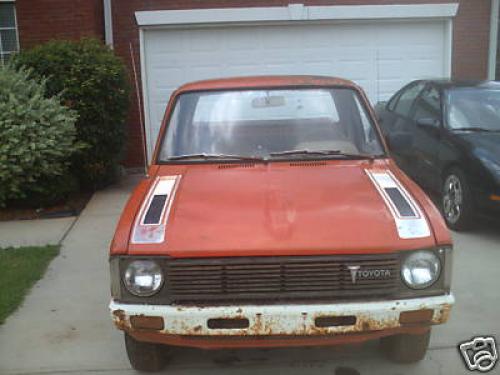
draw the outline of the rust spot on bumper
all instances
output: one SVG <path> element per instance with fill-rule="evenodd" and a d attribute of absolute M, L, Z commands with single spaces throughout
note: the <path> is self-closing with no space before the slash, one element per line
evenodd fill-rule
<path fill-rule="evenodd" d="M 200 325 L 198 325 L 193 328 L 193 332 L 194 332 L 196 333 L 201 331 L 202 330 L 202 326 Z"/>
<path fill-rule="evenodd" d="M 142 329 L 135 329 L 131 325 L 129 315 L 162 316 L 166 326 L 154 334 L 166 336 L 199 337 L 213 337 L 218 339 L 224 337 L 261 339 L 265 337 L 292 337 L 331 338 L 335 336 L 365 335 L 388 330 L 414 328 L 428 329 L 432 324 L 440 324 L 447 321 L 454 299 L 445 297 L 431 297 L 426 300 L 419 300 L 329 305 L 331 304 L 296 306 L 292 305 L 248 306 L 139 306 L 130 307 L 116 304 L 112 314 L 115 325 L 120 329 L 132 333 L 142 332 Z M 225 321 L 247 321 L 247 326 L 235 324 L 208 325 L 209 321 Z M 401 321 L 401 313 L 407 313 L 409 317 L 420 316 L 421 312 L 425 312 L 428 320 L 409 319 Z M 321 322 L 334 322 L 323 324 L 316 324 L 318 317 Z"/>
<path fill-rule="evenodd" d="M 442 324 L 447 322 L 449 318 L 452 307 L 452 305 L 448 304 L 443 304 L 440 309 L 436 310 L 432 321 L 434 325 L 435 324 Z"/>
<path fill-rule="evenodd" d="M 121 330 L 129 330 L 131 327 L 126 315 L 125 311 L 121 310 L 116 310 L 112 312 L 113 317 L 113 321 L 116 327 Z"/>

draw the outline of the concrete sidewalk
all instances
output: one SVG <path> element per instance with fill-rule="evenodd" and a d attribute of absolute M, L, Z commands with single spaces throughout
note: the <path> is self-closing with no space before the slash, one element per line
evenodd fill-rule
<path fill-rule="evenodd" d="M 112 326 L 107 307 L 109 301 L 108 248 L 119 215 L 131 189 L 137 179 L 129 179 L 121 185 L 96 194 L 63 242 L 61 255 L 54 260 L 43 280 L 38 283 L 26 300 L 23 306 L 0 327 L 0 374 L 136 374 L 130 368 L 123 344 L 123 335 Z M 376 343 L 355 346 L 331 348 L 296 348 L 292 349 L 203 351 L 191 349 L 174 349 L 173 358 L 165 373 L 172 374 L 265 375 L 342 374 L 338 367 L 354 368 L 362 375 L 405 375 L 468 374 L 457 350 L 457 344 L 476 335 L 494 334 L 500 339 L 500 304 L 497 287 L 497 268 L 500 263 L 500 235 L 494 226 L 481 232 L 455 235 L 456 246 L 454 270 L 454 289 L 457 299 L 449 324 L 433 329 L 431 349 L 424 361 L 415 365 L 393 365 L 380 356 Z M 500 372 L 500 364 L 491 374 Z"/>
<path fill-rule="evenodd" d="M 61 371 L 82 371 L 90 369 L 100 369 L 127 368 L 126 354 L 122 349 L 122 336 L 111 326 L 107 305 L 109 301 L 108 250 L 118 218 L 131 190 L 139 178 L 127 178 L 122 184 L 95 194 L 74 225 L 62 244 L 61 253 L 51 264 L 44 278 L 36 284 L 20 309 L 7 319 L 6 323 L 0 327 L 0 374 L 11 373 L 43 373 L 52 374 Z"/>
<path fill-rule="evenodd" d="M 29 220 L 21 220 L 0 222 L 0 248 L 27 246 L 34 246 L 55 245 L 60 243 L 73 224 L 77 219 L 77 217 L 68 217 L 66 218 L 43 219 Z"/>

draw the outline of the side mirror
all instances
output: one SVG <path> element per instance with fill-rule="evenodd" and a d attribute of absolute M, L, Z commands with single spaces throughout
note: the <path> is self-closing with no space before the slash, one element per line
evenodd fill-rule
<path fill-rule="evenodd" d="M 412 147 L 413 143 L 413 139 L 411 135 L 408 133 L 398 133 L 396 134 L 389 134 L 386 136 L 386 140 L 389 148 L 391 151 L 396 151 L 396 152 L 400 151 L 407 150 Z"/>
<path fill-rule="evenodd" d="M 416 122 L 419 127 L 426 129 L 438 129 L 440 126 L 440 121 L 432 118 L 418 118 Z"/>

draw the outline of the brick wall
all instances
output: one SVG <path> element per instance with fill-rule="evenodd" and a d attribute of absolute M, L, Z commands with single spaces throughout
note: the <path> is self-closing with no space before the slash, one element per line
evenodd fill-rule
<path fill-rule="evenodd" d="M 488 63 L 490 20 L 491 1 L 487 0 L 461 0 L 458 13 L 453 26 L 453 68 L 452 73 L 455 78 L 472 79 L 486 79 L 488 74 Z"/>
<path fill-rule="evenodd" d="M 16 7 L 21 48 L 28 48 L 42 42 L 52 39 L 80 39 L 81 37 L 92 36 L 104 39 L 103 0 L 16 0 Z"/>
<path fill-rule="evenodd" d="M 488 48 L 489 40 L 490 0 L 113 0 L 113 20 L 115 51 L 122 56 L 131 72 L 131 64 L 129 44 L 132 43 L 135 53 L 138 73 L 140 74 L 139 63 L 139 35 L 134 12 L 141 10 L 164 10 L 206 8 L 247 7 L 280 6 L 298 2 L 307 5 L 334 5 L 442 3 L 456 2 L 460 4 L 458 14 L 454 21 L 453 64 L 453 76 L 459 78 L 473 78 L 484 79 L 487 75 Z M 16 0 L 22 48 L 50 38 L 78 38 L 85 35 L 103 36 L 102 0 Z M 129 136 L 127 157 L 125 163 L 129 166 L 137 166 L 142 164 L 142 145 L 137 102 L 133 95 L 128 124 L 128 132 Z"/>

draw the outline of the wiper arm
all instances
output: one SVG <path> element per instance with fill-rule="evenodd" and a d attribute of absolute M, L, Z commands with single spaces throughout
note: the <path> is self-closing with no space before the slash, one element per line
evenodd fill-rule
<path fill-rule="evenodd" d="M 289 150 L 277 152 L 270 153 L 270 156 L 280 156 L 303 155 L 314 155 L 335 156 L 339 156 L 354 159 L 368 159 L 373 160 L 378 156 L 366 154 L 359 154 L 342 152 L 341 150 L 309 150 L 303 149 L 305 150 Z"/>
<path fill-rule="evenodd" d="M 451 130 L 458 131 L 466 131 L 483 132 L 499 132 L 500 130 L 492 129 L 477 127 L 463 127 L 459 128 L 456 128 Z"/>
<path fill-rule="evenodd" d="M 166 159 L 168 161 L 182 160 L 195 159 L 230 159 L 234 160 L 253 161 L 264 161 L 264 159 L 260 157 L 248 156 L 239 155 L 221 154 L 214 154 L 200 153 L 198 154 L 189 154 L 172 156 Z"/>

